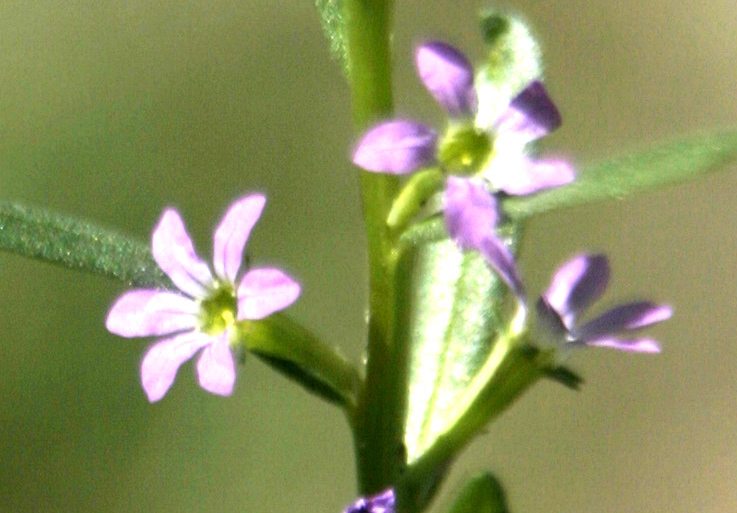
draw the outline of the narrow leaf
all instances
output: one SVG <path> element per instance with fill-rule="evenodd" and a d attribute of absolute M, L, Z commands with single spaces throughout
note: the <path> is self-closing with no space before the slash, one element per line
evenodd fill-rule
<path fill-rule="evenodd" d="M 171 284 L 154 261 L 149 245 L 129 238 L 80 220 L 52 213 L 42 209 L 14 204 L 0 204 L 0 249 L 27 257 L 52 263 L 76 270 L 81 270 L 119 280 L 134 286 L 148 288 L 172 288 Z"/>
<path fill-rule="evenodd" d="M 418 250 L 414 293 L 412 299 L 412 323 L 408 406 L 405 439 L 410 463 L 417 458 L 446 430 L 458 398 L 469 385 L 491 352 L 492 343 L 501 327 L 500 314 L 504 305 L 507 289 L 476 251 L 462 253 L 451 241 L 445 240 L 425 245 Z M 511 245 L 516 245 L 519 235 L 511 232 L 506 234 Z"/>
<path fill-rule="evenodd" d="M 541 192 L 535 195 L 520 197 L 510 197 L 504 200 L 503 208 L 511 217 L 522 218 L 552 210 L 605 200 L 621 199 L 628 195 L 673 185 L 723 169 L 737 161 L 737 130 L 721 133 L 695 137 L 636 153 L 607 162 L 583 167 L 577 170 L 577 179 L 569 185 Z"/>
<path fill-rule="evenodd" d="M 332 348 L 326 345 L 301 325 L 282 314 L 275 314 L 259 321 L 243 321 L 240 325 L 244 345 L 251 352 L 280 372 L 299 383 L 306 389 L 328 401 L 353 409 L 361 382 L 357 369 Z"/>
<path fill-rule="evenodd" d="M 504 491 L 499 481 L 491 474 L 486 472 L 467 481 L 457 496 L 454 502 L 447 513 L 508 513 L 508 509 Z"/>

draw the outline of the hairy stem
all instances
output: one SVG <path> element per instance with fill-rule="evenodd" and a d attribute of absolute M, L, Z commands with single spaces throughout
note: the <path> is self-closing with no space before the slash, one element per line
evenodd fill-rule
<path fill-rule="evenodd" d="M 406 392 L 402 368 L 395 359 L 404 352 L 396 347 L 395 339 L 407 324 L 399 307 L 396 292 L 399 287 L 395 251 L 396 243 L 386 222 L 393 201 L 398 191 L 398 180 L 394 177 L 361 171 L 363 206 L 368 243 L 369 278 L 368 355 L 365 386 L 360 397 L 353 428 L 356 450 L 359 487 L 363 494 L 374 493 L 394 484 L 405 459 L 402 450 L 404 407 Z M 392 111 L 391 68 L 389 36 L 392 7 L 392 0 L 343 0 L 349 81 L 352 97 L 352 113 L 357 132 L 361 132 L 378 120 L 389 116 Z"/>

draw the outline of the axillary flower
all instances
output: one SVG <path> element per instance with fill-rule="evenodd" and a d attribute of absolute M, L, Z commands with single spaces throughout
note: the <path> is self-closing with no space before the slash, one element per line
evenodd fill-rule
<path fill-rule="evenodd" d="M 603 255 L 585 255 L 577 256 L 559 268 L 555 274 L 549 288 L 539 299 L 536 306 L 536 326 L 537 338 L 542 341 L 549 341 L 559 348 L 572 348 L 586 346 L 609 347 L 623 351 L 651 353 L 660 351 L 660 345 L 650 338 L 618 338 L 619 334 L 627 334 L 640 329 L 669 319 L 673 313 L 670 307 L 645 301 L 629 303 L 618 306 L 579 326 L 577 320 L 606 290 L 609 278 L 609 266 L 607 258 Z"/>
<path fill-rule="evenodd" d="M 474 85 L 474 70 L 462 53 L 446 43 L 434 41 L 420 46 L 416 52 L 415 60 L 420 78 L 428 90 L 449 115 L 448 127 L 440 139 L 434 130 L 416 121 L 398 119 L 378 124 L 363 136 L 353 155 L 353 162 L 367 171 L 400 175 L 411 173 L 421 168 L 439 168 L 446 177 L 443 198 L 444 216 L 449 235 L 462 250 L 478 250 L 516 293 L 521 294 L 522 288 L 512 256 L 495 232 L 499 217 L 497 194 L 525 195 L 571 182 L 574 178 L 573 170 L 565 161 L 533 161 L 526 155 L 525 146 L 560 126 L 561 120 L 559 113 L 540 82 L 534 80 L 494 117 L 488 115 L 492 108 L 479 109 L 479 102 L 498 103 L 498 98 L 489 99 L 479 98 Z"/>
<path fill-rule="evenodd" d="M 219 396 L 232 394 L 235 377 L 235 365 L 231 347 L 238 321 L 261 319 L 292 304 L 300 294 L 300 285 L 280 270 L 273 268 L 248 269 L 240 278 L 240 268 L 245 244 L 265 205 L 265 196 L 254 194 L 236 201 L 228 210 L 214 234 L 213 270 L 198 257 L 180 216 L 175 209 L 166 210 L 153 233 L 152 248 L 154 260 L 181 292 L 139 289 L 127 292 L 118 299 L 108 314 L 106 325 L 109 331 L 124 337 L 166 336 L 147 351 L 141 366 L 142 385 L 151 403 L 162 399 L 172 384 L 180 365 L 202 350 L 197 366 L 198 381 L 204 389 Z"/>
<path fill-rule="evenodd" d="M 368 131 L 361 140 L 353 156 L 354 163 L 368 171 L 401 175 L 410 173 L 424 167 L 438 165 L 451 174 L 482 177 L 488 181 L 493 190 L 515 195 L 527 194 L 571 182 L 574 177 L 572 169 L 565 161 L 546 161 L 534 162 L 527 157 L 523 149 L 526 144 L 543 136 L 561 125 L 561 116 L 540 82 L 534 81 L 513 99 L 490 125 L 477 116 L 479 100 L 474 85 L 474 72 L 472 66 L 461 52 L 446 43 L 434 41 L 420 46 L 414 56 L 419 75 L 428 90 L 449 115 L 449 126 L 440 140 L 434 130 L 419 122 L 398 119 L 379 124 Z"/>

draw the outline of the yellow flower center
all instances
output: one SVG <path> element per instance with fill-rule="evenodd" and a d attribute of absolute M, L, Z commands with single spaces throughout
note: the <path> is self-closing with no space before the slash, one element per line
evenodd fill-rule
<path fill-rule="evenodd" d="M 493 143 L 488 133 L 475 127 L 471 124 L 465 123 L 450 125 L 439 143 L 438 158 L 445 169 L 452 174 L 464 176 L 477 175 L 485 166 L 491 156 Z"/>
<path fill-rule="evenodd" d="M 218 283 L 210 295 L 200 302 L 200 330 L 210 335 L 217 335 L 232 327 L 235 323 L 237 318 L 237 300 L 235 292 L 231 284 Z"/>

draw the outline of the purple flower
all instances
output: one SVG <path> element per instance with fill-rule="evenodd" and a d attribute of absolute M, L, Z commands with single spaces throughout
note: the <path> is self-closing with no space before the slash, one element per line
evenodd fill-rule
<path fill-rule="evenodd" d="M 537 162 L 528 159 L 524 149 L 526 144 L 543 136 L 561 125 L 561 116 L 540 82 L 534 81 L 515 97 L 492 123 L 479 127 L 478 107 L 479 101 L 474 83 L 474 70 L 462 52 L 445 43 L 433 41 L 419 47 L 415 56 L 419 76 L 428 90 L 450 116 L 449 127 L 442 138 L 424 124 L 408 120 L 392 120 L 375 126 L 363 136 L 353 156 L 353 163 L 369 171 L 399 175 L 411 173 L 419 168 L 438 165 L 449 174 L 443 198 L 444 216 L 449 235 L 462 250 L 478 250 L 518 296 L 524 294 L 513 257 L 495 232 L 499 217 L 497 199 L 489 190 L 515 195 L 524 195 L 571 182 L 575 176 L 567 162 L 554 160 Z"/>
<path fill-rule="evenodd" d="M 142 362 L 141 373 L 143 387 L 151 403 L 162 399 L 172 384 L 180 365 L 202 350 L 197 366 L 199 382 L 204 389 L 218 395 L 231 395 L 235 379 L 235 367 L 230 345 L 238 321 L 261 319 L 290 305 L 300 294 L 300 285 L 280 270 L 273 268 L 248 269 L 241 277 L 239 273 L 245 244 L 264 207 L 266 197 L 251 194 L 239 200 L 230 207 L 215 232 L 214 239 L 213 270 L 196 255 L 192 242 L 177 211 L 170 209 L 165 211 L 152 236 L 153 256 L 159 266 L 181 292 L 139 289 L 127 292 L 118 299 L 109 312 L 106 323 L 107 329 L 113 333 L 126 337 L 165 336 L 148 350 Z"/>
<path fill-rule="evenodd" d="M 610 347 L 624 351 L 637 352 L 660 352 L 660 347 L 656 341 L 646 338 L 631 338 L 626 335 L 631 332 L 671 318 L 672 312 L 670 307 L 647 302 L 636 302 L 618 306 L 582 325 L 577 325 L 578 318 L 605 292 L 609 278 L 609 266 L 606 257 L 602 255 L 580 255 L 565 264 L 556 272 L 550 287 L 539 299 L 536 307 L 538 323 L 537 327 L 543 337 L 565 347 L 586 346 Z M 617 338 L 621 334 L 628 338 Z"/>
<path fill-rule="evenodd" d="M 393 489 L 389 489 L 381 493 L 368 498 L 361 498 L 353 504 L 345 509 L 343 513 L 394 513 L 395 509 L 395 497 Z"/>
<path fill-rule="evenodd" d="M 525 154 L 523 148 L 526 144 L 543 136 L 561 125 L 561 116 L 540 82 L 533 80 L 488 127 L 475 124 L 478 105 L 472 66 L 461 52 L 446 43 L 433 41 L 419 47 L 415 56 L 419 76 L 428 90 L 450 116 L 451 124 L 445 136 L 439 141 L 435 131 L 421 123 L 408 120 L 392 120 L 373 127 L 362 138 L 353 156 L 353 163 L 369 171 L 392 174 L 408 174 L 420 168 L 438 164 L 450 172 L 458 171 L 464 175 L 482 174 L 496 190 L 515 195 L 529 194 L 547 188 L 566 184 L 574 179 L 573 171 L 565 161 L 532 162 Z"/>

